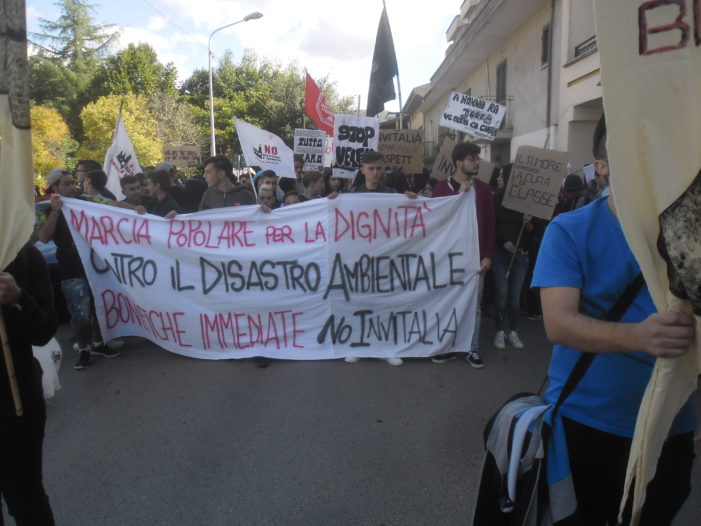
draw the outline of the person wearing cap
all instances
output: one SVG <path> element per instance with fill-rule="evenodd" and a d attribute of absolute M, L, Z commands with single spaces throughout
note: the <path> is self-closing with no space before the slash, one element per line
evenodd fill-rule
<path fill-rule="evenodd" d="M 93 300 L 85 272 L 67 222 L 61 211 L 63 203 L 61 197 L 81 198 L 124 208 L 135 209 L 141 213 L 145 211 L 142 207 L 135 207 L 125 202 L 117 202 L 106 199 L 99 194 L 100 188 L 106 181 L 106 176 L 102 170 L 89 171 L 84 178 L 84 186 L 89 195 L 78 194 L 76 181 L 67 169 L 52 169 L 47 176 L 47 182 L 54 195 L 51 201 L 51 209 L 48 215 L 40 217 L 37 232 L 37 238 L 44 243 L 53 240 L 57 248 L 56 254 L 62 291 L 65 297 L 77 346 L 78 358 L 73 369 L 80 370 L 86 369 L 91 363 L 94 355 L 110 358 L 119 356 L 119 352 L 100 342 L 99 331 L 93 324 Z"/>
<path fill-rule="evenodd" d="M 577 204 L 582 196 L 583 196 L 586 189 L 584 182 L 580 176 L 571 172 L 564 179 L 558 200 L 553 212 L 553 218 L 562 213 L 571 211 L 577 208 Z"/>
<path fill-rule="evenodd" d="M 235 186 L 232 181 L 233 177 L 233 167 L 230 161 L 225 157 L 220 155 L 205 159 L 203 166 L 203 175 L 208 187 L 202 196 L 199 207 L 199 211 L 210 209 L 253 204 L 256 204 L 256 200 L 253 194 L 243 185 Z"/>

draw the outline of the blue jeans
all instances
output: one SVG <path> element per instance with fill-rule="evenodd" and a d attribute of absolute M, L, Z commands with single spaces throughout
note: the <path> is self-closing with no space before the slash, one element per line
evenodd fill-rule
<path fill-rule="evenodd" d="M 91 327 L 92 301 L 91 291 L 88 282 L 86 278 L 74 278 L 61 281 L 61 288 L 66 300 L 66 305 L 70 314 L 71 324 L 75 327 Z"/>
<path fill-rule="evenodd" d="M 506 321 L 508 316 L 508 330 L 517 331 L 520 311 L 520 294 L 524 279 L 528 269 L 529 256 L 527 252 L 518 249 L 507 280 L 507 273 L 513 254 L 502 247 L 495 247 L 493 266 L 495 325 L 497 331 L 506 330 Z"/>

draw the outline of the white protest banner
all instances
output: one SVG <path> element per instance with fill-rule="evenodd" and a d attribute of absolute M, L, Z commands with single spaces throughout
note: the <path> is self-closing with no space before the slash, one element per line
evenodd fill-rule
<path fill-rule="evenodd" d="M 452 160 L 452 152 L 456 145 L 456 141 L 448 137 L 443 140 L 439 153 L 434 162 L 430 177 L 437 180 L 441 180 L 453 175 L 455 172 L 456 168 Z"/>
<path fill-rule="evenodd" d="M 235 119 L 236 128 L 244 157 L 248 166 L 258 166 L 264 170 L 273 170 L 278 176 L 296 179 L 294 168 L 294 155 L 292 150 L 276 135 L 239 119 Z"/>
<path fill-rule="evenodd" d="M 185 168 L 196 167 L 201 164 L 201 151 L 199 145 L 195 144 L 178 144 L 174 145 L 168 145 L 164 146 L 164 161 L 169 162 L 178 168 Z"/>
<path fill-rule="evenodd" d="M 613 2 L 597 0 L 595 6 L 597 22 L 597 41 L 600 51 L 610 177 L 618 217 L 629 245 L 644 274 L 645 281 L 659 311 L 682 311 L 693 317 L 696 336 L 689 353 L 676 358 L 657 358 L 639 413 L 632 445 L 625 488 L 635 487 L 631 524 L 638 524 L 648 482 L 655 475 L 659 456 L 675 417 L 696 388 L 701 368 L 701 231 L 698 224 L 701 213 L 701 98 L 701 2 L 697 0 L 656 1 L 629 0 Z"/>
<path fill-rule="evenodd" d="M 299 154 L 303 156 L 305 165 L 304 166 L 305 171 L 308 170 L 322 171 L 324 166 L 324 159 L 327 141 L 326 133 L 322 130 L 301 129 L 297 128 L 294 134 L 294 154 Z"/>
<path fill-rule="evenodd" d="M 130 140 L 120 113 L 118 117 L 112 144 L 106 154 L 104 162 L 103 169 L 107 176 L 107 189 L 113 193 L 118 200 L 124 199 L 124 196 L 121 190 L 120 179 L 126 175 L 133 175 L 142 171 L 136 156 L 134 148 Z"/>
<path fill-rule="evenodd" d="M 242 206 L 183 215 L 171 220 L 81 200 L 65 199 L 63 208 L 87 274 L 95 300 L 96 311 L 105 339 L 131 335 L 142 336 L 171 351 L 199 358 L 217 359 L 262 356 L 289 359 L 324 359 L 351 356 L 365 357 L 424 356 L 463 349 L 473 333 L 479 262 L 474 192 L 463 195 L 432 199 L 383 194 L 343 194 L 333 200 L 317 199 L 265 213 L 257 206 Z"/>
<path fill-rule="evenodd" d="M 505 207 L 523 213 L 547 220 L 551 219 L 565 175 L 565 170 L 567 163 L 567 153 L 528 146 L 520 146 L 516 153 L 504 196 L 501 204 Z"/>
<path fill-rule="evenodd" d="M 495 138 L 505 114 L 506 106 L 453 91 L 443 113 L 438 125 L 454 129 L 465 133 L 471 136 L 491 141 Z"/>
<path fill-rule="evenodd" d="M 479 164 L 478 173 L 476 177 L 486 183 L 489 184 L 495 168 L 495 165 L 488 161 L 484 159 L 480 159 Z"/>
<path fill-rule="evenodd" d="M 350 179 L 354 178 L 360 166 L 363 156 L 369 151 L 379 151 L 379 118 L 341 114 L 336 114 L 334 124 L 334 149 L 333 176 Z"/>
<path fill-rule="evenodd" d="M 392 168 L 397 167 L 401 167 L 404 174 L 411 174 L 422 173 L 423 169 L 423 156 L 424 152 L 423 139 L 424 135 L 423 130 L 380 130 L 379 147 L 379 152 L 383 154 L 383 161 L 386 167 Z"/>

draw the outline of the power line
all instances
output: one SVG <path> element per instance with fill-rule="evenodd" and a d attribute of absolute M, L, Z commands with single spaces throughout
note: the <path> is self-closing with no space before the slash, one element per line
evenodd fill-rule
<path fill-rule="evenodd" d="M 150 6 L 154 10 L 160 14 L 172 24 L 195 42 L 203 47 L 207 50 L 207 46 L 203 44 L 200 40 L 183 28 L 174 21 L 167 15 L 157 8 L 151 3 L 147 0 L 143 0 L 143 2 Z"/>

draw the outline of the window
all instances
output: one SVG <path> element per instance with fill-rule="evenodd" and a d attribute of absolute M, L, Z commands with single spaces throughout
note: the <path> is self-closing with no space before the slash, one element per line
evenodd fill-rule
<path fill-rule="evenodd" d="M 550 24 L 548 24 L 542 29 L 541 44 L 541 65 L 545 66 L 549 64 L 550 56 Z"/>
<path fill-rule="evenodd" d="M 501 104 L 505 103 L 507 96 L 507 91 L 506 87 L 507 79 L 507 64 L 506 59 L 497 65 L 496 74 L 496 102 Z"/>

